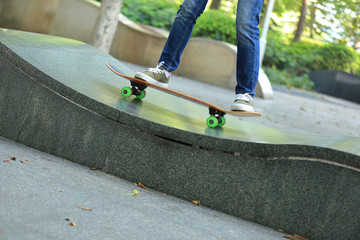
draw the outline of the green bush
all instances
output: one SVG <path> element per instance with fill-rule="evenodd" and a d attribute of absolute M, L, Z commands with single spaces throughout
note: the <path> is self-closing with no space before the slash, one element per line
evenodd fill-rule
<path fill-rule="evenodd" d="M 360 70 L 360 56 L 353 50 L 347 47 L 338 44 L 328 43 L 324 45 L 324 43 L 307 40 L 306 39 L 301 42 L 295 43 L 277 33 L 269 33 L 268 42 L 263 62 L 263 65 L 270 67 L 274 65 L 280 70 L 285 70 L 295 73 L 299 75 L 308 73 L 312 71 L 321 70 L 338 70 L 354 74 L 358 74 Z"/>
<path fill-rule="evenodd" d="M 292 72 L 297 75 L 301 75 L 310 72 L 312 69 L 313 63 L 317 56 L 312 52 L 317 48 L 317 44 L 311 44 L 306 42 L 302 42 L 294 43 L 279 34 L 273 32 L 269 33 L 267 41 L 267 46 L 263 62 L 263 65 L 269 67 L 275 65 L 277 69 L 282 70 L 287 70 L 288 72 Z"/>
<path fill-rule="evenodd" d="M 288 87 L 289 88 L 293 87 L 307 90 L 311 90 L 313 88 L 314 84 L 313 82 L 309 80 L 309 78 L 307 74 L 302 74 L 301 76 L 297 76 L 297 75 L 292 73 L 285 70 L 278 70 L 274 64 L 272 67 L 263 67 L 263 69 L 267 75 L 271 83 L 275 85 L 284 85 Z"/>
<path fill-rule="evenodd" d="M 337 70 L 347 72 L 353 74 L 359 74 L 360 70 L 360 55 L 351 49 L 347 47 L 337 44 L 327 44 L 317 49 L 314 53 L 318 56 L 316 60 L 314 65 L 314 69 L 324 69 Z"/>
<path fill-rule="evenodd" d="M 170 30 L 172 24 L 177 12 L 179 5 L 173 1 L 163 0 L 124 0 L 122 6 L 121 12 L 127 17 L 131 20 L 135 22 L 161 28 L 163 29 Z"/>
<path fill-rule="evenodd" d="M 208 10 L 203 13 L 197 20 L 197 22 L 194 28 L 192 36 L 208 38 L 228 42 L 236 45 L 236 36 L 235 19 L 228 14 L 220 10 Z"/>

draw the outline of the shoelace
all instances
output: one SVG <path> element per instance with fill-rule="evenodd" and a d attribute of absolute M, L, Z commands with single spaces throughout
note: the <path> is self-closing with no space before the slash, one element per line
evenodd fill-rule
<path fill-rule="evenodd" d="M 149 73 L 150 72 L 154 72 L 156 74 L 161 74 L 165 71 L 162 69 L 160 69 L 161 66 L 165 64 L 165 62 L 163 61 L 159 63 L 156 68 L 148 68 Z"/>
<path fill-rule="evenodd" d="M 248 102 L 252 101 L 252 98 L 250 94 L 246 93 L 244 94 L 238 94 L 236 98 L 236 100 L 243 100 Z"/>

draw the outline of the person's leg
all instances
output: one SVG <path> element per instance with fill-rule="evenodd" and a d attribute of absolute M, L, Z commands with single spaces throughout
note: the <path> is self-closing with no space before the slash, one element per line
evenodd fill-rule
<path fill-rule="evenodd" d="M 238 0 L 237 16 L 236 20 L 237 38 L 237 72 L 236 76 L 237 80 L 237 84 L 235 90 L 235 94 L 244 94 L 248 93 L 252 98 L 255 94 L 255 88 L 258 80 L 259 68 L 259 35 L 260 35 L 258 26 L 259 24 L 259 17 L 264 0 Z"/>
<path fill-rule="evenodd" d="M 237 36 L 237 72 L 236 74 L 237 84 L 235 88 L 236 98 L 234 102 L 231 106 L 231 110 L 246 111 L 254 112 L 253 98 L 255 94 L 255 88 L 258 80 L 259 68 L 259 35 L 260 35 L 258 26 L 259 22 L 259 17 L 264 0 L 238 0 L 236 24 Z"/>
<path fill-rule="evenodd" d="M 176 17 L 172 25 L 168 38 L 161 55 L 159 62 L 164 62 L 162 67 L 166 70 L 170 72 L 176 70 L 179 64 L 182 53 L 189 40 L 195 23 L 197 19 L 203 12 L 207 4 L 208 0 L 184 0 L 183 4 L 181 5 Z"/>
<path fill-rule="evenodd" d="M 172 71 L 176 70 L 180 62 L 181 55 L 189 40 L 194 26 L 198 17 L 202 14 L 207 4 L 208 0 L 185 0 L 181 6 L 173 23 L 166 43 L 164 47 L 158 64 L 156 68 L 150 68 L 143 72 L 136 72 L 134 77 L 160 85 L 164 87 L 168 87 L 169 78 Z"/>

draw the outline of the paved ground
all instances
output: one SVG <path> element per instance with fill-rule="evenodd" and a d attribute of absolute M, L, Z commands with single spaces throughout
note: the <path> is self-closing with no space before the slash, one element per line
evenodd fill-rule
<path fill-rule="evenodd" d="M 305 91 L 274 86 L 274 100 L 266 100 L 259 98 L 255 98 L 255 110 L 263 113 L 263 117 L 257 118 L 244 118 L 243 120 L 269 127 L 293 132 L 304 133 L 313 135 L 334 136 L 347 136 L 360 137 L 360 104 L 353 103 L 314 92 Z M 224 108 L 229 108 L 234 98 L 234 94 L 232 90 L 217 87 L 174 75 L 173 74 L 170 82 L 169 87 L 216 104 Z M 146 69 L 145 67 L 123 62 L 127 66 L 136 71 L 137 69 L 142 70 Z"/>
<path fill-rule="evenodd" d="M 284 234 L 269 228 L 228 215 L 149 189 L 143 189 L 130 182 L 104 174 L 59 158 L 30 148 L 0 137 L 0 239 L 87 239 L 221 239 L 266 240 L 283 239 Z M 139 191 L 139 195 L 131 196 L 133 190 Z M 10 160 L 13 156 L 17 160 Z M 73 223 L 77 226 L 68 225 Z"/>

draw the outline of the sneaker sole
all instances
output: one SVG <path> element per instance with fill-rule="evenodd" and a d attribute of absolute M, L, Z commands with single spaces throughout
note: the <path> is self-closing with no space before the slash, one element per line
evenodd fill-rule
<path fill-rule="evenodd" d="M 233 104 L 232 106 L 231 104 L 231 110 L 234 111 L 244 111 L 251 112 L 255 112 L 254 108 L 252 106 L 242 105 L 237 104 Z"/>
<path fill-rule="evenodd" d="M 134 76 L 136 78 L 138 78 L 143 80 L 157 85 L 163 87 L 168 88 L 168 83 L 164 83 L 156 80 L 145 74 L 140 72 L 136 72 Z"/>

